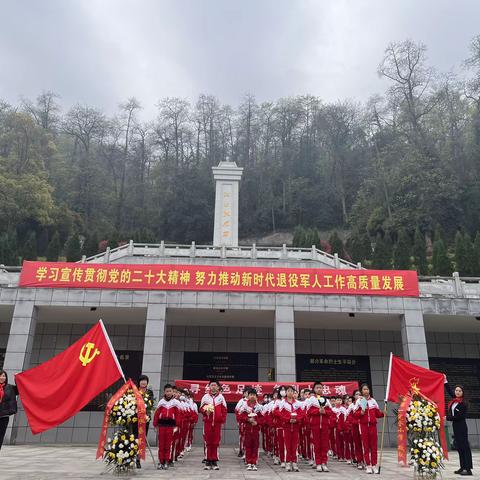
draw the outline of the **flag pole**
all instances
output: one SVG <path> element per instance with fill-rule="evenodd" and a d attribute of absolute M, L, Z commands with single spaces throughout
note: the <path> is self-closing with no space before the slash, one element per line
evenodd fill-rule
<path fill-rule="evenodd" d="M 381 472 L 382 461 L 384 442 L 384 437 L 386 421 L 387 413 L 387 407 L 389 394 L 390 382 L 392 364 L 393 354 L 391 351 L 390 356 L 388 374 L 386 392 L 384 402 L 384 406 L 383 415 L 384 413 L 381 440 L 381 441 L 378 470 L 377 473 L 380 474 Z"/>
<path fill-rule="evenodd" d="M 119 362 L 112 344 L 109 337 L 102 319 L 98 319 L 101 326 L 109 347 L 112 355 L 115 360 L 118 369 L 124 381 L 124 383 L 127 383 L 123 370 Z"/>

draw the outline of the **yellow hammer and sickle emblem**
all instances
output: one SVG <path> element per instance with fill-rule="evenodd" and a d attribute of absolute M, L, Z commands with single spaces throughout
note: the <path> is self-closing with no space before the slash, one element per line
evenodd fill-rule
<path fill-rule="evenodd" d="M 96 356 L 100 354 L 100 351 L 96 348 L 94 343 L 87 342 L 89 343 L 84 344 L 80 352 L 79 359 L 84 367 L 88 364 L 93 361 Z M 92 352 L 93 348 L 95 350 Z"/>

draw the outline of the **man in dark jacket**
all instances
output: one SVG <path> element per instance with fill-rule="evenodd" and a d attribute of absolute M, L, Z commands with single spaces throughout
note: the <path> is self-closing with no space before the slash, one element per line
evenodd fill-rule
<path fill-rule="evenodd" d="M 8 375 L 4 370 L 0 370 L 0 449 L 1 449 L 9 421 L 9 417 L 17 412 L 16 391 L 15 387 L 8 384 Z"/>

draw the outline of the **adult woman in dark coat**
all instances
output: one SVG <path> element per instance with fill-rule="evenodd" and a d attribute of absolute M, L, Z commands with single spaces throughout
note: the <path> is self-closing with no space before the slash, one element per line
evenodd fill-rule
<path fill-rule="evenodd" d="M 8 384 L 8 375 L 4 370 L 0 370 L 0 449 L 1 449 L 9 421 L 9 417 L 17 412 L 16 391 L 15 387 Z"/>
<path fill-rule="evenodd" d="M 448 383 L 445 384 L 448 393 L 453 398 L 448 406 L 447 416 L 447 420 L 452 422 L 456 447 L 459 455 L 460 465 L 460 469 L 453 473 L 465 476 L 471 476 L 473 466 L 472 455 L 468 439 L 468 428 L 466 422 L 466 418 L 468 407 L 464 397 L 464 390 L 463 386 L 457 385 L 453 392 Z"/>

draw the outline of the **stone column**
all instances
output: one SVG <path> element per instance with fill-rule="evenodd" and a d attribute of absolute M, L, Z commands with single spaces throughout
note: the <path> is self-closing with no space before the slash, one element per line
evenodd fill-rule
<path fill-rule="evenodd" d="M 142 373 L 148 376 L 150 381 L 150 385 L 157 400 L 160 398 L 161 384 L 160 386 L 166 333 L 166 304 L 149 304 L 147 308 L 147 314 L 145 332 L 144 346 L 142 368 Z M 154 441 L 155 435 L 155 431 L 152 427 L 149 432 L 150 441 Z"/>
<path fill-rule="evenodd" d="M 14 384 L 14 374 L 30 368 L 30 362 L 33 343 L 37 320 L 37 311 L 33 301 L 18 300 L 15 305 L 10 330 L 5 356 L 4 367 L 8 374 L 10 383 Z M 16 434 L 16 416 L 14 422 L 11 421 L 7 429 L 4 442 L 5 444 L 14 443 Z M 22 409 L 19 403 L 19 414 Z"/>
<path fill-rule="evenodd" d="M 401 317 L 401 331 L 403 351 L 404 358 L 409 361 L 425 368 L 429 368 L 428 353 L 424 325 L 423 314 L 421 310 L 405 310 L 405 313 Z"/>
<path fill-rule="evenodd" d="M 238 209 L 239 183 L 243 172 L 243 168 L 237 167 L 236 163 L 228 161 L 226 162 L 220 162 L 217 167 L 212 167 L 213 174 L 216 184 L 214 231 L 213 246 L 238 246 Z"/>
<path fill-rule="evenodd" d="M 274 328 L 276 381 L 280 383 L 296 382 L 295 342 L 295 333 L 294 312 L 293 307 L 285 306 L 277 306 L 275 310 L 275 317 Z"/>

